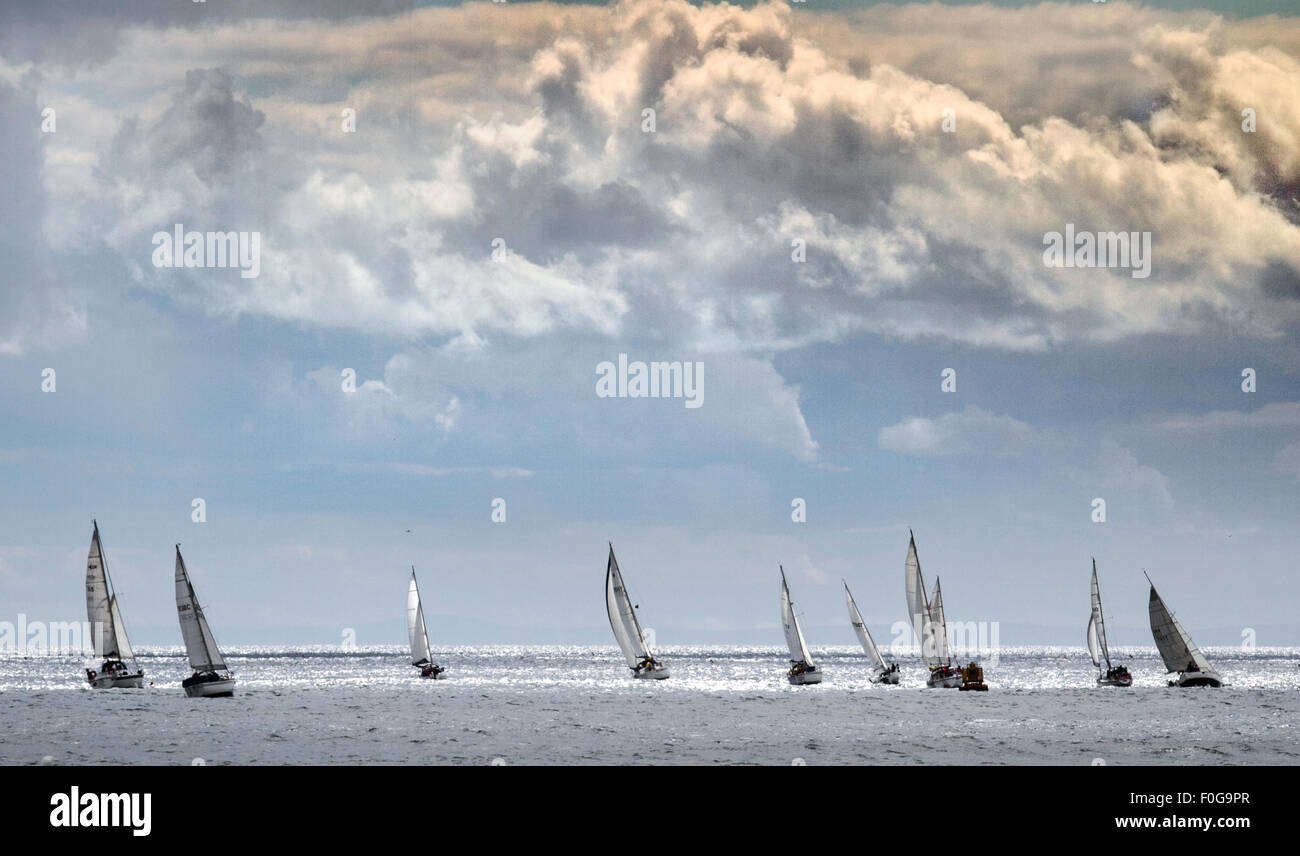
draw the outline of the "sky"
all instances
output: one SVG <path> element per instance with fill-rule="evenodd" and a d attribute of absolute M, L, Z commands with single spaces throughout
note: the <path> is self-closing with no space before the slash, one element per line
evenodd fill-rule
<path fill-rule="evenodd" d="M 402 643 L 409 568 L 418 571 L 434 646 L 499 643 L 613 644 L 602 604 L 607 541 L 658 644 L 780 643 L 778 565 L 784 565 L 809 645 L 854 645 L 840 583 L 846 580 L 878 642 L 898 640 L 909 527 L 927 579 L 942 578 L 947 618 L 998 626 L 1000 644 L 1083 644 L 1092 557 L 1097 561 L 1112 643 L 1151 645 L 1144 569 L 1200 644 L 1300 645 L 1300 531 L 1300 22 L 1282 3 L 782 4 L 712 5 L 656 0 L 593 4 L 312 4 L 264 3 L 5 4 L 0 18 L 0 606 L 0 621 L 81 621 L 91 520 L 96 519 L 134 643 L 179 645 L 171 580 L 177 541 L 219 642 L 234 644 Z M 599 365 L 620 358 L 702 365 L 699 400 L 598 396 Z M 259 269 L 157 266 L 156 234 L 184 230 L 257 233 Z M 1150 269 L 1048 266 L 1044 241 L 1070 230 L 1150 234 Z"/>

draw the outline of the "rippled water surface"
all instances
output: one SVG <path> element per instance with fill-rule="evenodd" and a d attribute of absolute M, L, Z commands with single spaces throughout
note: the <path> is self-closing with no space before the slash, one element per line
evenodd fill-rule
<path fill-rule="evenodd" d="M 329 649 L 232 648 L 227 656 L 240 684 L 232 699 L 187 699 L 178 683 L 189 672 L 178 649 L 146 650 L 139 659 L 153 685 L 140 690 L 93 691 L 84 686 L 81 657 L 0 657 L 0 764 L 33 763 L 49 755 L 57 764 L 243 764 L 580 764 L 593 763 L 738 764 L 1090 764 L 1296 764 L 1300 757 L 1300 649 L 1205 649 L 1230 685 L 1220 690 L 1168 688 L 1153 648 L 1123 651 L 1136 682 L 1130 690 L 1094 687 L 1092 665 L 1080 649 L 1029 648 L 1004 651 L 986 667 L 987 694 L 925 689 L 922 667 L 904 657 L 902 686 L 872 686 L 862 656 L 846 648 L 816 652 L 827 679 L 820 686 L 790 687 L 783 678 L 784 653 L 773 648 L 668 648 L 661 652 L 674 677 L 662 682 L 632 681 L 613 648 L 484 646 L 440 651 L 448 679 L 434 682 L 416 679 L 400 648 L 376 647 L 347 652 Z"/>

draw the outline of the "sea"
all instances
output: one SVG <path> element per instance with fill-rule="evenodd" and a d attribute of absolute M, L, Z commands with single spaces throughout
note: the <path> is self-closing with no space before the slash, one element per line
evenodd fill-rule
<path fill-rule="evenodd" d="M 901 657 L 902 681 L 896 688 L 871 684 L 872 671 L 857 649 L 835 648 L 813 652 L 826 677 L 821 685 L 793 687 L 785 680 L 786 652 L 770 647 L 676 647 L 656 652 L 673 673 L 668 681 L 633 681 L 616 649 L 592 646 L 479 646 L 439 650 L 437 659 L 449 669 L 440 681 L 418 679 L 403 647 L 312 648 L 230 647 L 226 658 L 239 683 L 233 699 L 189 699 L 179 685 L 190 671 L 179 648 L 144 649 L 137 654 L 147 685 L 139 690 L 90 690 L 84 682 L 82 656 L 0 654 L 0 763 L 8 765 L 958 765 L 1288 765 L 1300 762 L 1300 648 L 1204 648 L 1228 684 L 1222 688 L 1170 689 L 1154 648 L 1118 649 L 1136 680 L 1130 689 L 1098 688 L 1092 663 L 1081 648 L 1030 647 L 1003 649 L 983 662 L 988 693 L 925 688 L 923 668 L 915 658 Z"/>

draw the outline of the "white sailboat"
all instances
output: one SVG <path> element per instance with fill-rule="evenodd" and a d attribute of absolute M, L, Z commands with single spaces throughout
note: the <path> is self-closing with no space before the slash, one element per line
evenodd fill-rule
<path fill-rule="evenodd" d="M 196 596 L 177 543 L 175 563 L 175 589 L 178 618 L 189 662 L 194 671 L 190 677 L 181 682 L 188 697 L 230 697 L 234 695 L 235 679 L 231 676 Z"/>
<path fill-rule="evenodd" d="M 794 610 L 783 568 L 779 565 L 781 574 L 781 614 L 783 630 L 789 651 L 791 666 L 787 673 L 788 680 L 793 685 L 819 684 L 822 680 L 822 673 L 813 662 L 808 650 Z"/>
<path fill-rule="evenodd" d="M 1222 679 L 1194 643 L 1173 614 L 1162 601 L 1148 575 L 1148 582 L 1151 583 L 1149 605 L 1150 622 L 1154 640 L 1169 673 L 1176 673 L 1176 678 L 1168 682 L 1170 686 L 1190 687 L 1197 686 L 1222 687 Z"/>
<path fill-rule="evenodd" d="M 1094 666 L 1098 668 L 1097 683 L 1102 686 L 1130 687 L 1132 683 L 1132 678 L 1127 668 L 1121 665 L 1112 665 L 1109 655 L 1095 559 L 1094 557 L 1091 584 L 1091 614 L 1087 630 L 1087 644 Z M 1103 659 L 1106 665 L 1106 672 L 1100 670 Z"/>
<path fill-rule="evenodd" d="M 92 521 L 94 529 L 87 562 L 86 591 L 88 622 L 92 634 L 95 663 L 85 669 L 88 683 L 93 688 L 142 688 L 143 671 L 136 662 L 129 642 L 103 554 L 101 540 L 96 521 Z"/>
<path fill-rule="evenodd" d="M 410 642 L 412 665 L 420 669 L 420 678 L 437 679 L 447 670 L 437 665 L 433 661 L 414 568 L 413 567 L 408 590 L 407 616 L 408 634 Z"/>
<path fill-rule="evenodd" d="M 937 578 L 931 599 L 927 599 L 914 537 L 909 530 L 909 546 L 905 564 L 905 589 L 910 621 L 920 643 L 921 657 L 930 673 L 927 682 L 927 687 L 958 688 L 962 685 L 962 672 L 952 668 L 948 650 L 946 626 L 943 610 L 941 590 Z"/>
<path fill-rule="evenodd" d="M 609 549 L 605 590 L 608 617 L 616 640 L 635 678 L 661 680 L 670 677 L 669 670 L 654 657 L 647 644 L 632 602 L 627 592 L 611 543 Z"/>
<path fill-rule="evenodd" d="M 896 685 L 899 680 L 899 672 L 897 664 L 886 664 L 868 630 L 846 582 L 842 580 L 844 586 L 847 605 L 851 623 L 862 647 L 869 660 L 879 671 L 878 677 L 873 679 L 873 683 Z"/>

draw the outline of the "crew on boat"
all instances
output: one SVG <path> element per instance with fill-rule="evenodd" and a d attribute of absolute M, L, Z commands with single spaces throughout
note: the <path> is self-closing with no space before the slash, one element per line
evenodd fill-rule
<path fill-rule="evenodd" d="M 429 678 L 435 678 L 440 674 L 447 670 L 446 669 L 435 664 L 427 663 L 422 666 L 421 673 L 422 677 Z"/>
<path fill-rule="evenodd" d="M 644 671 L 649 672 L 662 669 L 662 663 L 649 655 L 645 655 L 641 660 L 634 668 L 634 673 L 639 674 Z"/>
<path fill-rule="evenodd" d="M 793 665 L 789 672 L 790 675 L 800 675 L 810 671 L 815 671 L 815 667 L 810 666 L 806 661 L 800 660 Z"/>

